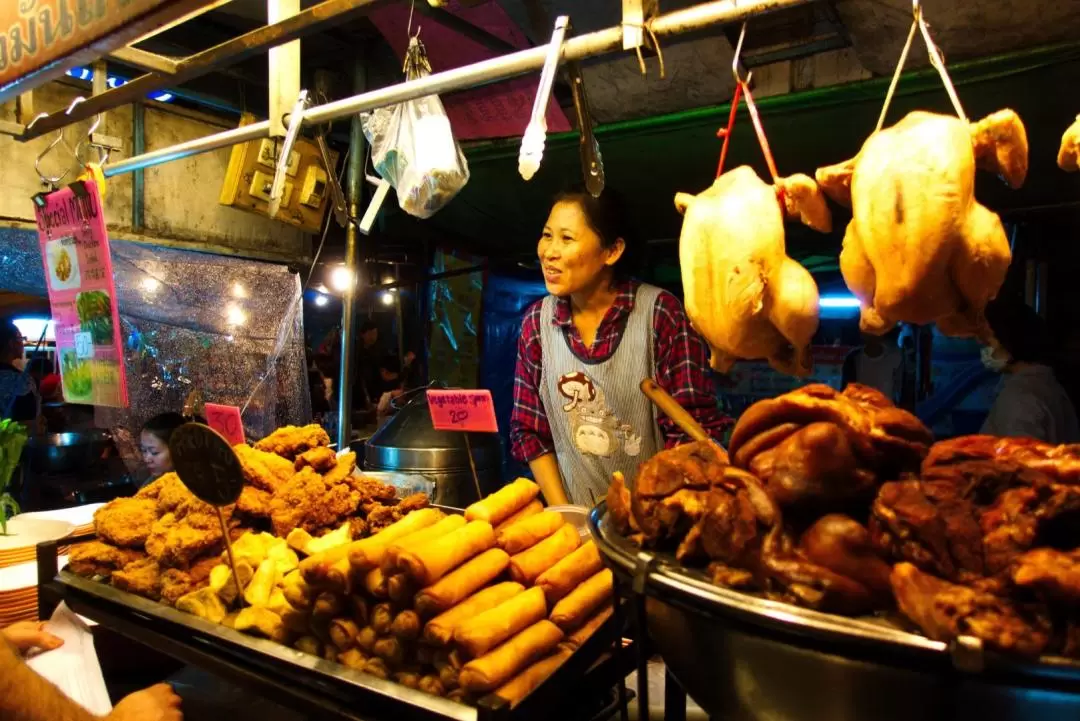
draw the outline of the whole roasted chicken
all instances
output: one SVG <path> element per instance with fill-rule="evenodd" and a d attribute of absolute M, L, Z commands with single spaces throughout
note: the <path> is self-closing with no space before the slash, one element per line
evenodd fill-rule
<path fill-rule="evenodd" d="M 846 284 L 862 303 L 860 327 L 868 333 L 883 334 L 899 322 L 938 325 L 940 331 L 949 336 L 987 338 L 989 331 L 983 314 L 986 304 L 996 296 L 1011 260 L 1009 244 L 998 216 L 974 200 L 975 167 L 999 174 L 1013 189 L 1022 186 L 1028 169 L 1028 146 L 1025 128 L 1016 113 L 1005 108 L 971 125 L 955 117 L 919 111 L 910 113 L 894 126 L 872 134 L 854 159 L 818 170 L 815 178 L 825 192 L 837 202 L 852 207 L 853 217 L 846 231 L 839 265 Z"/>
<path fill-rule="evenodd" d="M 679 192 L 675 198 L 676 208 L 685 216 L 680 237 L 680 260 L 687 314 L 694 328 L 702 334 L 712 349 L 711 367 L 726 373 L 737 359 L 766 359 L 775 370 L 804 377 L 812 369 L 809 345 L 818 325 L 818 288 L 809 272 L 785 253 L 784 218 L 797 219 L 818 231 L 831 231 L 831 217 L 825 200 L 815 182 L 803 174 L 781 179 L 776 187 L 765 184 L 749 166 L 740 166 L 721 175 L 709 188 L 695 196 Z"/>
<path fill-rule="evenodd" d="M 1080 115 L 1078 115 L 1076 120 L 1064 133 L 1058 155 L 1057 161 L 1060 168 L 1068 172 L 1075 172 L 1080 170 Z"/>

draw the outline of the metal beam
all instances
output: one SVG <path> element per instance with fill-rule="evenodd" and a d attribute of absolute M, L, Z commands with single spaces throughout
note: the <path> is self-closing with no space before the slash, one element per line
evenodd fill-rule
<path fill-rule="evenodd" d="M 480 86 L 516 77 L 542 68 L 547 54 L 547 44 L 353 96 L 311 108 L 304 116 L 304 125 L 318 125 L 357 113 L 391 105 L 434 94 L 441 94 Z M 739 0 L 737 5 L 731 0 L 714 1 L 659 16 L 652 23 L 652 31 L 660 39 L 718 24 L 742 21 L 761 14 L 803 4 L 812 0 Z M 182 143 L 107 165 L 102 170 L 109 177 L 222 148 L 268 137 L 270 121 L 262 121 L 209 136 Z M 566 62 L 622 50 L 622 28 L 616 26 L 565 40 L 561 61 Z M 89 101 L 76 106 L 76 110 L 89 105 Z"/>
<path fill-rule="evenodd" d="M 170 76 L 151 74 L 140 76 L 127 83 L 77 105 L 70 114 L 54 113 L 34 124 L 22 138 L 26 140 L 41 136 L 104 111 L 142 99 L 150 93 L 170 85 L 178 85 L 227 65 L 234 64 L 309 34 L 317 33 L 339 24 L 348 18 L 366 11 L 390 0 L 325 0 L 319 4 L 278 23 L 267 25 L 181 60 L 177 64 L 176 72 Z"/>
<path fill-rule="evenodd" d="M 75 3 L 52 0 L 36 3 L 5 0 L 0 3 L 0 27 L 5 35 L 18 33 L 32 50 L 16 57 L 14 52 L 8 53 L 0 72 L 0 103 L 62 76 L 72 67 L 90 64 L 111 50 L 122 47 L 149 31 L 206 5 L 210 0 L 127 0 L 123 3 L 79 3 L 79 18 L 72 17 Z M 43 16 L 49 10 L 59 31 L 52 37 Z"/>
<path fill-rule="evenodd" d="M 118 49 L 109 53 L 108 57 L 126 65 L 138 69 L 163 75 L 174 75 L 177 70 L 178 63 L 177 59 L 152 53 L 132 47 Z"/>

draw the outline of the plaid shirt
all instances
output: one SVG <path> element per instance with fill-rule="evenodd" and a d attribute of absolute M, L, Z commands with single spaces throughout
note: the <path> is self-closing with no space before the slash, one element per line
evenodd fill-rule
<path fill-rule="evenodd" d="M 692 330 L 681 303 L 669 292 L 660 292 L 653 312 L 654 350 L 656 381 L 717 440 L 734 421 L 719 412 L 708 367 L 708 348 L 699 335 Z M 527 309 L 518 346 L 514 393 L 514 406 L 511 419 L 511 452 L 517 460 L 527 462 L 554 450 L 550 426 L 539 392 L 542 374 L 542 354 L 540 332 L 542 300 Z M 596 362 L 607 360 L 618 346 L 634 304 L 638 282 L 626 279 L 618 284 L 615 301 L 600 324 L 592 348 L 587 348 L 573 323 L 569 299 L 557 298 L 552 322 L 562 330 L 574 355 L 581 359 Z M 667 416 L 661 413 L 658 422 L 668 448 L 691 440 Z"/>

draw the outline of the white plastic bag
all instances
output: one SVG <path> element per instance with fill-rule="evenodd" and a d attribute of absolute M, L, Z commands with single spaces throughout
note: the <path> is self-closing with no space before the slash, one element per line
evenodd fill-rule
<path fill-rule="evenodd" d="M 429 218 L 448 203 L 469 180 L 469 172 L 466 160 L 452 133 L 448 117 L 438 96 L 431 95 L 360 115 L 364 132 L 371 146 L 372 160 L 379 175 L 395 188 L 400 207 L 409 214 L 422 219 Z M 411 80 L 428 75 L 431 71 L 423 46 L 417 37 L 412 37 L 406 56 L 405 67 L 406 79 Z"/>

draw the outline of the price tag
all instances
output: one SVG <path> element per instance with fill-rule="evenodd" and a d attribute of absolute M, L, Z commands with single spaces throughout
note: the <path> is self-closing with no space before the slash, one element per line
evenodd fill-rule
<path fill-rule="evenodd" d="M 497 423 L 492 396 L 490 390 L 427 390 L 427 399 L 434 428 L 438 430 L 447 430 L 481 432 L 498 432 Z"/>
<path fill-rule="evenodd" d="M 218 507 L 234 503 L 242 491 L 244 480 L 240 462 L 226 439 L 209 427 L 198 423 L 187 423 L 174 430 L 168 444 L 174 469 L 180 479 L 194 495 L 205 502 Z"/>
<path fill-rule="evenodd" d="M 205 403 L 203 411 L 209 426 L 223 436 L 232 445 L 242 444 L 246 442 L 240 411 L 238 407 L 234 406 Z"/>
<path fill-rule="evenodd" d="M 74 341 L 77 359 L 89 359 L 94 357 L 93 348 L 92 333 L 88 332 L 78 332 L 74 334 Z"/>

